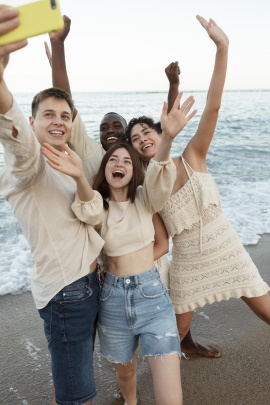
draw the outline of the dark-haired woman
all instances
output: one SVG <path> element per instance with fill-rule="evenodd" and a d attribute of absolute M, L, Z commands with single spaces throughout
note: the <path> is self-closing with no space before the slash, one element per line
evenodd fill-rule
<path fill-rule="evenodd" d="M 143 355 L 147 360 L 151 370 L 156 401 L 158 405 L 182 405 L 182 394 L 180 376 L 180 343 L 172 303 L 155 267 L 153 250 L 154 234 L 152 215 L 161 209 L 170 195 L 175 178 L 175 167 L 168 155 L 173 139 L 195 113 L 188 114 L 194 102 L 192 96 L 178 109 L 181 94 L 177 97 L 174 107 L 168 116 L 164 105 L 161 120 L 163 131 L 163 137 L 154 160 L 149 163 L 144 182 L 139 159 L 135 151 L 127 144 L 118 144 L 111 147 L 105 155 L 95 181 L 95 191 L 90 187 L 84 174 L 79 158 L 66 146 L 62 146 L 66 153 L 60 153 L 48 145 L 42 148 L 42 152 L 49 160 L 48 162 L 53 168 L 72 176 L 77 183 L 77 196 L 72 208 L 77 217 L 82 221 L 97 227 L 105 242 L 104 246 L 109 262 L 109 269 L 101 293 L 101 306 L 99 314 L 98 326 L 101 354 L 115 365 L 118 383 L 127 405 L 135 405 L 137 401 L 136 396 L 136 350 L 140 339 Z"/>
<path fill-rule="evenodd" d="M 216 57 L 214 69 L 207 96 L 206 104 L 196 132 L 185 148 L 181 156 L 173 159 L 177 170 L 177 174 L 171 197 L 160 212 L 169 234 L 173 238 L 172 261 L 170 268 L 170 296 L 174 305 L 181 342 L 189 331 L 195 308 L 233 297 L 242 299 L 253 311 L 262 320 L 270 325 L 270 298 L 268 294 L 269 287 L 262 279 L 256 267 L 241 243 L 235 231 L 223 211 L 220 197 L 214 179 L 208 171 L 206 165 L 206 156 L 215 131 L 226 74 L 228 51 L 228 38 L 212 19 L 208 23 L 204 18 L 197 16 L 198 20 L 216 45 Z M 143 117 L 130 121 L 127 130 L 131 144 L 143 161 L 147 162 L 154 157 L 163 135 L 158 133 L 155 125 Z"/>

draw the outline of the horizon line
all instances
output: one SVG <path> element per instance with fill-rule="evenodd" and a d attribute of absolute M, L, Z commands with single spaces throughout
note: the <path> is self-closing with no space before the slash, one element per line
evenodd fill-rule
<path fill-rule="evenodd" d="M 168 91 L 166 90 L 125 90 L 97 91 L 84 91 L 76 90 L 71 92 L 72 94 L 77 93 L 142 93 L 151 94 L 168 93 Z M 270 88 L 268 89 L 228 89 L 222 91 L 224 92 L 270 92 Z M 198 92 L 196 93 L 203 92 L 208 92 L 208 90 L 195 90 L 183 89 L 182 92 Z M 35 94 L 35 92 L 17 91 L 12 92 L 15 94 Z"/>

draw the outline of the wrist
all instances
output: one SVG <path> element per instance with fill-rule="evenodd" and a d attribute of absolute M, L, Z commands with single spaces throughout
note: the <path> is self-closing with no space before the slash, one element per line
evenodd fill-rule
<path fill-rule="evenodd" d="M 219 42 L 221 43 L 217 43 L 216 45 L 217 49 L 217 52 L 228 52 L 229 43 L 227 42 Z"/>
<path fill-rule="evenodd" d="M 54 39 L 52 39 L 50 40 L 51 44 L 52 49 L 53 47 L 58 48 L 64 48 L 64 38 L 63 40 L 58 38 Z"/>
<path fill-rule="evenodd" d="M 72 177 L 75 181 L 77 184 L 78 185 L 82 185 L 82 186 L 86 184 L 88 184 L 87 180 L 85 176 L 85 174 L 82 168 L 81 172 L 78 172 L 78 174 L 72 176 Z"/>
<path fill-rule="evenodd" d="M 180 82 L 180 81 L 176 82 L 171 83 L 170 81 L 169 85 L 169 88 L 172 89 L 178 89 Z"/>
<path fill-rule="evenodd" d="M 161 142 L 164 148 L 165 147 L 170 149 L 172 145 L 173 139 L 173 138 L 169 132 L 163 131 L 162 130 L 162 135 Z"/>

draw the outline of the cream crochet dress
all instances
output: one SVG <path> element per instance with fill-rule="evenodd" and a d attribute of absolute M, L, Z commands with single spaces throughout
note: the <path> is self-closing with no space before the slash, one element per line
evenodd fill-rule
<path fill-rule="evenodd" d="M 183 163 L 189 178 L 183 187 L 173 194 L 159 213 L 163 220 L 169 234 L 173 239 L 172 260 L 170 268 L 170 296 L 177 314 L 188 312 L 216 301 L 226 300 L 232 297 L 238 298 L 242 296 L 249 297 L 256 297 L 264 295 L 269 291 L 269 287 L 262 279 L 255 265 L 239 239 L 234 229 L 222 210 L 221 200 L 214 180 L 210 173 L 194 172 L 182 156 Z"/>

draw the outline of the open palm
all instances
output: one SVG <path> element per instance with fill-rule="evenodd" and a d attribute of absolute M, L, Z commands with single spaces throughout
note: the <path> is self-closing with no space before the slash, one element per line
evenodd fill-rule
<path fill-rule="evenodd" d="M 167 113 L 168 106 L 166 102 L 164 104 L 161 117 L 161 123 L 162 133 L 172 138 L 174 138 L 185 126 L 190 119 L 196 114 L 196 110 L 192 111 L 188 116 L 190 110 L 194 104 L 195 100 L 192 96 L 188 97 L 186 101 L 178 108 L 183 93 L 179 93 L 171 110 L 170 113 Z"/>
<path fill-rule="evenodd" d="M 47 143 L 44 143 L 41 148 L 41 152 L 47 159 L 47 163 L 53 168 L 61 172 L 70 176 L 75 179 L 80 177 L 83 173 L 82 162 L 79 156 L 73 151 L 64 143 L 61 145 L 63 152 L 56 149 Z"/>

